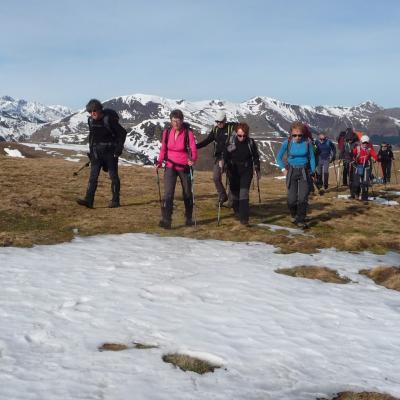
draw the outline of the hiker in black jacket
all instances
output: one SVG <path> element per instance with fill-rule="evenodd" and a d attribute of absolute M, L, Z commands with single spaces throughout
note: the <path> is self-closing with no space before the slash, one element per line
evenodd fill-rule
<path fill-rule="evenodd" d="M 218 111 L 215 121 L 216 125 L 209 134 L 206 139 L 197 144 L 197 148 L 201 149 L 214 141 L 214 157 L 213 178 L 216 189 L 218 193 L 218 202 L 222 204 L 228 200 L 228 196 L 222 181 L 223 167 L 223 153 L 232 138 L 237 125 L 235 122 L 226 122 L 226 113 L 222 111 Z"/>
<path fill-rule="evenodd" d="M 120 206 L 120 181 L 118 173 L 118 159 L 122 152 L 127 132 L 118 122 L 119 116 L 114 110 L 108 109 L 103 109 L 103 106 L 99 100 L 91 99 L 86 106 L 86 110 L 90 115 L 88 119 L 89 131 L 89 154 L 91 169 L 85 198 L 76 200 L 78 204 L 89 208 L 93 208 L 94 198 L 97 187 L 98 177 L 102 168 L 106 172 L 108 171 L 111 181 L 112 199 L 109 205 L 110 208 L 116 208 Z"/>
<path fill-rule="evenodd" d="M 391 146 L 386 143 L 382 143 L 379 150 L 378 155 L 378 160 L 381 164 L 382 171 L 383 177 L 383 183 L 386 183 L 385 184 L 390 182 L 392 161 L 394 160 L 394 155 L 391 149 Z"/>
<path fill-rule="evenodd" d="M 254 171 L 255 170 L 258 178 L 260 178 L 260 165 L 259 154 L 255 140 L 249 137 L 249 126 L 245 123 L 239 123 L 237 126 L 237 132 L 232 144 L 227 146 L 223 154 L 223 158 L 227 168 L 227 172 L 229 179 L 230 190 L 232 197 L 232 204 L 236 218 L 238 218 L 243 225 L 248 225 L 249 219 L 249 191 Z"/>

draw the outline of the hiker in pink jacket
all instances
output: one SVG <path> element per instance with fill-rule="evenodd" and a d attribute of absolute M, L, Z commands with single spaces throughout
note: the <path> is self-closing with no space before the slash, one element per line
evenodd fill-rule
<path fill-rule="evenodd" d="M 192 215 L 193 211 L 192 184 L 190 176 L 190 169 L 197 160 L 197 150 L 194 135 L 188 124 L 183 121 L 184 117 L 181 110 L 173 110 L 170 115 L 171 127 L 165 130 L 162 135 L 162 143 L 160 153 L 157 161 L 156 168 L 160 168 L 165 162 L 164 183 L 164 197 L 162 207 L 162 217 L 160 221 L 159 226 L 167 229 L 171 228 L 174 195 L 177 178 L 179 176 L 181 182 L 185 207 L 185 223 L 187 227 L 193 225 Z"/>

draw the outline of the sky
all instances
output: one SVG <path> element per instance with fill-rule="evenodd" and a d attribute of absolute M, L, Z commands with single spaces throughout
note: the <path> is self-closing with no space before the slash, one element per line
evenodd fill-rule
<path fill-rule="evenodd" d="M 238 102 L 257 96 L 267 96 L 295 104 L 324 105 L 355 105 L 369 99 L 385 107 L 400 106 L 398 95 L 400 84 L 400 0 L 337 0 L 333 1 L 315 0 L 201 0 L 116 0 L 112 1 L 0 0 L 1 14 L 0 35 L 0 94 L 50 104 L 62 104 L 74 109 L 82 108 L 89 98 L 95 97 L 104 100 L 117 96 L 138 93 L 152 94 L 170 98 L 191 100 L 220 99 Z"/>

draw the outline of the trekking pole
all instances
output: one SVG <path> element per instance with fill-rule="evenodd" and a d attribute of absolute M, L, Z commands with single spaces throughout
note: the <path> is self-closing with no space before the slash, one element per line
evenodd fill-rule
<path fill-rule="evenodd" d="M 260 192 L 259 179 L 259 173 L 258 175 L 256 171 L 257 184 L 258 196 L 259 200 L 259 204 L 261 204 L 261 196 Z"/>
<path fill-rule="evenodd" d="M 191 165 L 189 168 L 190 174 L 191 186 L 192 198 L 193 204 L 193 208 L 194 224 L 195 228 L 197 227 L 196 208 L 195 198 L 194 189 L 194 179 L 193 168 Z"/>
<path fill-rule="evenodd" d="M 79 174 L 84 168 L 89 167 L 90 163 L 90 159 L 89 161 L 85 163 L 82 167 L 80 167 L 77 171 L 73 172 L 73 176 L 78 176 Z"/>
<path fill-rule="evenodd" d="M 221 225 L 220 224 L 221 208 L 221 201 L 219 201 L 218 204 L 217 222 L 217 226 Z"/>

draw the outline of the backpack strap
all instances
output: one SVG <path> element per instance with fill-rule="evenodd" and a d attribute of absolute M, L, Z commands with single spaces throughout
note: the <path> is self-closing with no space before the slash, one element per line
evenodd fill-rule
<path fill-rule="evenodd" d="M 190 127 L 189 126 L 185 126 L 184 129 L 184 143 L 185 149 L 189 157 L 190 159 L 191 157 L 191 153 L 189 137 L 189 131 Z M 166 148 L 165 155 L 165 160 L 169 161 L 168 160 L 168 148 L 169 138 L 171 131 L 171 127 L 168 127 L 166 131 L 164 143 Z"/>

